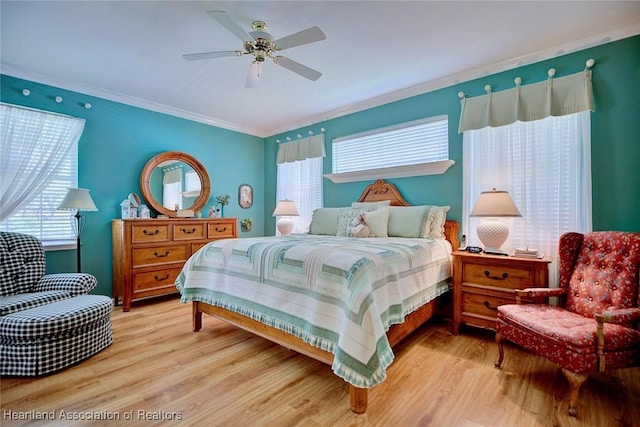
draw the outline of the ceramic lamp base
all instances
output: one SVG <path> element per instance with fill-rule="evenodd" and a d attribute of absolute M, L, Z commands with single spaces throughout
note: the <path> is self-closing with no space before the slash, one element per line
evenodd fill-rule
<path fill-rule="evenodd" d="M 499 219 L 485 219 L 477 227 L 477 233 L 478 237 L 485 247 L 484 252 L 487 253 L 506 255 L 500 248 L 508 238 L 509 234 L 509 227 L 505 222 Z"/>
<path fill-rule="evenodd" d="M 294 226 L 294 220 L 289 217 L 280 217 L 278 221 L 277 222 L 277 228 L 280 234 L 283 235 L 289 235 L 291 232 Z"/>

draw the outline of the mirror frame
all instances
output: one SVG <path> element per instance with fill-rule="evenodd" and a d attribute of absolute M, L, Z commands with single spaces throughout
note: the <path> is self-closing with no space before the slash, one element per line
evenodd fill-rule
<path fill-rule="evenodd" d="M 159 154 L 149 160 L 143 169 L 140 178 L 140 186 L 143 197 L 148 205 L 160 214 L 166 215 L 170 217 L 177 217 L 177 211 L 166 208 L 154 198 L 150 185 L 151 176 L 155 168 L 159 165 L 170 160 L 177 161 L 181 161 L 191 166 L 198 175 L 201 181 L 201 191 L 191 207 L 186 209 L 195 211 L 200 211 L 209 202 L 211 191 L 211 185 L 209 176 L 204 166 L 196 159 L 192 156 L 182 152 L 174 151 Z"/>

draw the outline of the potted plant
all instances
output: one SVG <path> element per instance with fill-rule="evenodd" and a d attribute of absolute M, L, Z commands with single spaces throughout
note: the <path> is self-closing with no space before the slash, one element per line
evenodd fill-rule
<path fill-rule="evenodd" d="M 252 227 L 252 219 L 250 218 L 243 218 L 240 223 L 242 232 L 243 231 L 251 231 Z"/>
<path fill-rule="evenodd" d="M 216 197 L 216 204 L 221 206 L 220 207 L 220 217 L 224 217 L 224 206 L 226 206 L 229 202 L 230 196 L 227 194 L 223 194 Z"/>

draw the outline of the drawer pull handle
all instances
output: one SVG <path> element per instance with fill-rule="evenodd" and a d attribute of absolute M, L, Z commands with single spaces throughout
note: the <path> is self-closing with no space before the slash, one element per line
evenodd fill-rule
<path fill-rule="evenodd" d="M 497 311 L 499 309 L 496 307 L 492 307 L 488 301 L 484 301 L 484 306 L 491 310 Z"/>
<path fill-rule="evenodd" d="M 164 254 L 159 254 L 158 252 L 154 252 L 154 255 L 157 257 L 165 257 L 169 255 L 170 253 L 169 249 L 168 251 L 167 249 Z"/>
<path fill-rule="evenodd" d="M 186 234 L 191 234 L 195 232 L 196 232 L 196 228 L 193 228 L 190 230 L 183 228 L 182 227 L 182 232 Z"/>
<path fill-rule="evenodd" d="M 505 273 L 502 273 L 501 277 L 495 276 L 491 276 L 489 271 L 485 270 L 484 273 L 486 277 L 495 280 L 504 280 L 508 277 L 508 273 L 504 272 Z"/>
<path fill-rule="evenodd" d="M 145 229 L 143 230 L 143 234 L 144 234 L 148 236 L 151 236 L 159 234 L 159 229 L 156 229 L 152 232 L 150 232 Z"/>
<path fill-rule="evenodd" d="M 227 228 L 226 227 L 226 226 L 222 228 L 218 228 L 218 226 L 215 227 L 216 232 L 221 233 L 221 232 L 225 232 Z"/>
<path fill-rule="evenodd" d="M 160 277 L 157 275 L 156 275 L 153 277 L 157 280 L 155 281 L 163 281 L 169 278 L 170 276 L 170 274 L 169 273 L 165 273 L 164 277 Z"/>

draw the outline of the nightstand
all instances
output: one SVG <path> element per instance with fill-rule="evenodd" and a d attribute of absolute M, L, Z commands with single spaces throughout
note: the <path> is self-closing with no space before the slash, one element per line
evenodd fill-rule
<path fill-rule="evenodd" d="M 453 258 L 453 333 L 457 336 L 461 323 L 488 329 L 495 329 L 497 310 L 498 305 L 516 303 L 514 290 L 535 287 L 548 287 L 548 266 L 550 261 L 546 259 L 534 259 L 482 254 L 474 254 L 462 251 L 457 251 L 452 254 Z"/>

